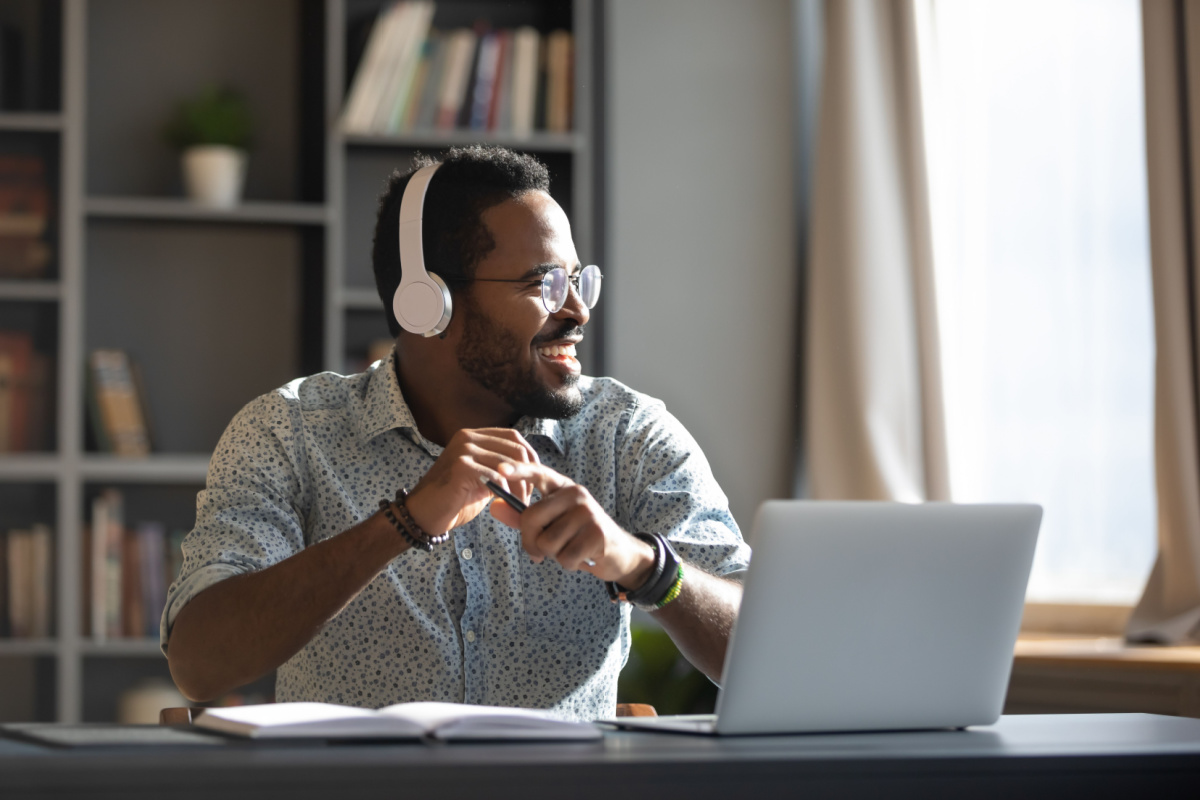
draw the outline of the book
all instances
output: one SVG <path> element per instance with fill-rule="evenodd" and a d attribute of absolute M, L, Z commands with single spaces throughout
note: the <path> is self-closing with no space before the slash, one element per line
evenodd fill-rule
<path fill-rule="evenodd" d="M 547 41 L 546 119 L 545 130 L 553 132 L 566 132 L 571 128 L 572 76 L 573 41 L 570 32 L 559 30 L 549 34 Z"/>
<path fill-rule="evenodd" d="M 475 32 L 465 28 L 452 31 L 449 35 L 447 45 L 447 53 L 435 122 L 435 127 L 439 130 L 451 130 L 455 127 L 460 109 L 466 98 L 477 38 Z"/>
<path fill-rule="evenodd" d="M 121 553 L 120 574 L 120 606 L 121 610 L 120 629 L 116 635 L 128 637 L 143 635 L 146 627 L 146 610 L 143 593 L 143 578 L 140 546 L 136 532 L 123 528 L 120 540 Z"/>
<path fill-rule="evenodd" d="M 89 405 L 93 410 L 98 445 L 104 451 L 123 456 L 146 456 L 150 450 L 149 429 L 129 356 L 122 350 L 100 349 L 92 352 L 89 357 Z"/>
<path fill-rule="evenodd" d="M 52 553 L 51 530 L 43 523 L 37 523 L 27 529 L 9 529 L 4 542 L 4 556 L 6 596 L 4 606 L 6 610 L 6 628 L 10 636 L 18 638 L 47 638 L 51 634 Z"/>
<path fill-rule="evenodd" d="M 15 638 L 27 638 L 31 635 L 32 617 L 32 563 L 33 559 L 31 531 L 26 529 L 13 529 L 8 531 L 6 544 L 8 573 L 8 619 L 10 635 Z"/>
<path fill-rule="evenodd" d="M 371 29 L 364 51 L 354 75 L 343 110 L 342 127 L 347 133 L 365 133 L 371 130 L 372 118 L 382 95 L 382 85 L 385 79 L 386 63 L 389 48 L 392 44 L 392 32 L 404 11 L 404 4 L 396 3 L 379 13 Z"/>
<path fill-rule="evenodd" d="M 538 79 L 538 53 L 540 45 L 540 35 L 534 28 L 526 26 L 517 29 L 514 33 L 512 63 L 510 129 L 512 133 L 518 136 L 527 136 L 533 131 Z"/>
<path fill-rule="evenodd" d="M 12 355 L 0 350 L 0 452 L 10 452 L 12 448 L 11 433 L 14 400 L 16 392 L 16 366 Z"/>
<path fill-rule="evenodd" d="M 483 42 L 488 29 L 486 23 L 482 22 L 476 23 L 475 38 L 466 71 L 466 78 L 462 95 L 458 100 L 455 116 L 451 127 L 465 130 L 469 128 L 474 105 L 474 92 L 478 79 L 478 72 L 480 64 L 480 56 L 483 49 Z"/>
<path fill-rule="evenodd" d="M 36 278 L 42 274 L 50 260 L 50 249 L 45 240 L 50 216 L 50 192 L 43 158 L 36 155 L 10 154 L 0 156 L 0 278 Z"/>
<path fill-rule="evenodd" d="M 512 30 L 503 30 L 499 32 L 500 47 L 499 66 L 488 119 L 488 131 L 511 131 L 511 90 L 513 63 L 513 48 L 514 34 Z"/>
<path fill-rule="evenodd" d="M 89 617 L 91 636 L 98 641 L 123 635 L 123 620 L 122 602 L 123 596 L 122 569 L 124 558 L 124 501 L 122 493 L 115 489 L 105 489 L 93 499 L 90 538 L 90 563 L 88 567 L 90 578 L 91 604 Z"/>
<path fill-rule="evenodd" d="M 405 24 L 396 36 L 398 40 L 388 66 L 390 80 L 386 85 L 374 122 L 374 130 L 378 132 L 395 133 L 400 130 L 405 110 L 409 102 L 424 51 L 424 44 L 429 35 L 434 9 L 432 2 L 415 2 L 405 17 Z"/>
<path fill-rule="evenodd" d="M 139 581 L 142 622 L 141 628 L 131 628 L 125 632 L 129 635 L 157 636 L 160 618 L 166 602 L 167 575 L 169 568 L 166 555 L 166 533 L 162 522 L 144 521 L 138 524 L 135 533 L 138 565 L 140 569 Z"/>
<path fill-rule="evenodd" d="M 0 638 L 6 638 L 11 636 L 8 607 L 9 603 L 9 579 L 7 534 L 0 529 Z"/>
<path fill-rule="evenodd" d="M 30 561 L 32 584 L 29 589 L 30 593 L 30 615 L 29 634 L 35 638 L 48 638 L 51 634 L 53 583 L 52 536 L 50 527 L 43 523 L 37 523 L 30 529 Z"/>
<path fill-rule="evenodd" d="M 301 702 L 267 704 L 205 709 L 194 724 L 200 727 L 254 739 L 317 738 L 321 739 L 382 738 L 413 739 L 427 737 L 446 741 L 459 740 L 591 740 L 602 738 L 602 731 L 593 723 L 562 720 L 538 710 L 437 702 L 414 702 L 398 704 L 375 710 L 333 704 Z"/>
<path fill-rule="evenodd" d="M 6 394 L 6 401 L 0 403 L 0 452 L 23 452 L 29 450 L 32 442 L 31 425 L 32 403 L 34 399 L 34 358 L 32 336 L 26 332 L 0 331 L 0 352 L 7 360 L 0 368 L 0 377 L 5 385 L 0 390 Z"/>
<path fill-rule="evenodd" d="M 0 278 L 32 279 L 43 275 L 50 261 L 51 249 L 45 242 L 35 238 L 25 236 L 12 238 L 0 238 Z"/>
<path fill-rule="evenodd" d="M 434 128 L 446 69 L 447 57 L 450 49 L 448 35 L 436 34 L 430 41 L 433 48 L 432 59 L 425 82 L 425 86 L 419 102 L 419 107 L 411 121 L 410 129 L 427 130 Z"/>
<path fill-rule="evenodd" d="M 537 130 L 546 130 L 547 80 L 547 62 L 548 42 L 546 37 L 539 37 L 536 74 L 536 83 L 534 95 L 534 115 L 533 128 Z"/>
<path fill-rule="evenodd" d="M 420 61 L 403 109 L 400 113 L 397 130 L 401 132 L 409 132 L 413 130 L 425 99 L 430 95 L 429 82 L 436 79 L 433 74 L 440 50 L 440 34 L 434 30 L 424 43 Z"/>
<path fill-rule="evenodd" d="M 484 34 L 480 41 L 475 73 L 475 79 L 470 101 L 470 108 L 468 126 L 473 130 L 487 130 L 501 52 L 499 36 L 494 32 L 489 32 Z"/>

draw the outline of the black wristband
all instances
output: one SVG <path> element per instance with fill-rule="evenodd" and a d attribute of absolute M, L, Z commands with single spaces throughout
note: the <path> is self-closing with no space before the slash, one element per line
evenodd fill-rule
<path fill-rule="evenodd" d="M 664 600 L 677 580 L 681 561 L 665 538 L 658 534 L 634 533 L 636 537 L 650 544 L 655 550 L 655 568 L 642 586 L 632 592 L 612 581 L 604 582 L 612 602 L 626 601 L 646 610 L 654 610 Z"/>

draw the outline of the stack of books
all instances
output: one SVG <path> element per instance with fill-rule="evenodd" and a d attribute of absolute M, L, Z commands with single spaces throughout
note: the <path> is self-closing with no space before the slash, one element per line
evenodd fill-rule
<path fill-rule="evenodd" d="M 13 155 L 0 155 L 0 278 L 32 279 L 42 277 L 50 261 L 51 250 L 46 240 L 50 214 L 50 193 L 43 159 L 35 155 Z"/>
<path fill-rule="evenodd" d="M 566 133 L 572 126 L 573 84 L 573 35 L 560 29 L 545 35 L 529 26 L 494 31 L 482 25 L 445 31 L 431 29 L 436 4 L 420 0 L 394 3 L 381 12 L 373 26 L 349 90 L 342 118 L 343 131 L 351 134 L 392 135 L 421 131 L 448 131 L 458 129 L 526 136 L 537 130 Z"/>
<path fill-rule="evenodd" d="M 53 584 L 52 532 L 48 525 L 39 523 L 25 529 L 12 529 L 0 536 L 0 636 L 12 638 L 45 638 L 51 635 Z"/>
<path fill-rule="evenodd" d="M 22 331 L 0 331 L 0 453 L 28 452 L 47 449 L 52 410 L 50 383 L 52 372 L 49 358 L 35 351 L 32 334 Z"/>
<path fill-rule="evenodd" d="M 181 543 L 187 532 L 175 529 L 168 537 L 164 524 L 156 521 L 141 521 L 132 529 L 126 527 L 124 496 L 118 489 L 105 489 L 92 502 L 91 524 L 84 531 L 85 633 L 100 641 L 110 638 L 137 637 L 158 637 L 159 618 L 165 605 L 167 588 L 178 574 L 182 561 Z"/>

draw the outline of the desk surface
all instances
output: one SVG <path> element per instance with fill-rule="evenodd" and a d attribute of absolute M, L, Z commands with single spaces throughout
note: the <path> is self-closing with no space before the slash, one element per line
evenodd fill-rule
<path fill-rule="evenodd" d="M 1065 789 L 1105 796 L 1125 792 L 1196 790 L 1200 783 L 1200 720 L 1155 715 L 1080 715 L 1008 716 L 993 727 L 954 731 L 720 738 L 611 731 L 601 742 L 520 744 L 232 744 L 221 747 L 57 749 L 0 739 L 0 785 L 6 798 L 86 791 L 88 797 L 220 797 L 288 797 L 396 796 L 516 798 L 628 796 L 702 798 L 797 796 L 803 791 L 851 796 L 1008 796 L 1061 796 Z"/>

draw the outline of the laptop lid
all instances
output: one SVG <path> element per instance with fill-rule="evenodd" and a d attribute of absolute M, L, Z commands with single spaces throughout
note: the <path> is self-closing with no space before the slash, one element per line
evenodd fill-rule
<path fill-rule="evenodd" d="M 784 501 L 768 501 L 760 508 L 754 526 L 754 553 L 738 618 L 728 647 L 717 708 L 717 732 L 722 734 L 963 727 L 996 722 L 1002 710 L 1042 511 L 1038 505 L 983 505 Z"/>

